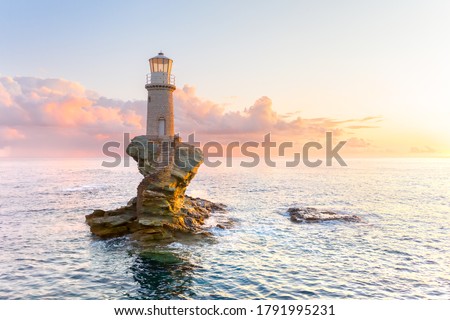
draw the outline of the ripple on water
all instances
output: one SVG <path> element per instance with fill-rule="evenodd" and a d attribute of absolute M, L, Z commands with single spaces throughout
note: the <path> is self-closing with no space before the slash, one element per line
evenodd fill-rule
<path fill-rule="evenodd" d="M 98 160 L 15 162 L 0 161 L 1 182 L 0 215 L 1 222 L 0 299 L 280 299 L 345 298 L 450 299 L 450 279 L 448 264 L 450 255 L 448 179 L 442 178 L 450 176 L 450 160 L 353 160 L 344 171 L 337 168 L 265 168 L 253 169 L 233 168 L 202 168 L 188 189 L 195 194 L 228 205 L 227 219 L 233 221 L 230 229 L 211 229 L 215 238 L 202 242 L 176 242 L 143 252 L 125 237 L 104 241 L 91 236 L 83 216 L 96 208 L 113 208 L 127 202 L 134 194 L 141 177 L 134 167 L 110 170 L 100 169 Z M 365 222 L 356 224 L 336 222 L 313 224 L 294 224 L 284 215 L 285 209 L 294 206 L 308 206 L 331 209 L 361 216 Z M 27 190 L 27 201 L 23 201 L 23 190 Z M 21 174 L 26 169 L 27 177 Z"/>

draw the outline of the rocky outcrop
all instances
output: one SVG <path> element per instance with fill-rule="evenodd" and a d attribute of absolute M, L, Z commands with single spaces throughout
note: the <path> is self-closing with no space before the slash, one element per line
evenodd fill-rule
<path fill-rule="evenodd" d="M 225 205 L 216 204 L 206 200 L 185 196 L 186 188 L 194 177 L 203 161 L 202 151 L 193 146 L 179 141 L 149 140 L 147 136 L 138 136 L 133 139 L 127 149 L 127 153 L 138 163 L 139 171 L 144 177 L 137 189 L 137 196 L 129 201 L 126 206 L 113 210 L 106 211 L 96 210 L 91 214 L 86 216 L 86 220 L 93 234 L 103 238 L 108 238 L 130 234 L 133 239 L 144 241 L 149 241 L 176 238 L 179 234 L 193 233 L 197 234 L 206 232 L 202 227 L 206 219 L 210 216 L 212 212 L 225 210 Z"/>
<path fill-rule="evenodd" d="M 290 217 L 291 221 L 298 223 L 303 223 L 320 222 L 325 221 L 338 220 L 354 222 L 360 222 L 361 218 L 355 215 L 351 215 L 338 213 L 332 211 L 320 210 L 313 208 L 309 207 L 299 208 L 293 207 L 295 208 L 289 208 L 287 211 Z"/>
<path fill-rule="evenodd" d="M 133 198 L 126 206 L 113 210 L 106 211 L 102 210 L 96 210 L 91 214 L 86 216 L 86 220 L 90 228 L 92 233 L 102 238 L 108 238 L 121 236 L 131 234 L 133 239 L 146 241 L 151 240 L 161 240 L 176 237 L 176 233 L 204 233 L 202 227 L 204 220 L 211 216 L 211 212 L 225 211 L 225 206 L 202 199 L 198 198 L 193 198 L 186 196 L 184 200 L 184 204 L 177 214 L 172 216 L 159 214 L 149 215 L 143 218 L 139 217 L 137 213 L 137 198 Z"/>

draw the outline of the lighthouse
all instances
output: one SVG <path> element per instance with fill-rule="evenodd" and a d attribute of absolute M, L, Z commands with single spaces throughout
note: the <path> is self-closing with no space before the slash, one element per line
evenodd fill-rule
<path fill-rule="evenodd" d="M 147 108 L 147 129 L 146 134 L 151 139 L 170 141 L 174 139 L 174 118 L 173 91 L 176 89 L 175 84 L 175 78 L 171 73 L 173 60 L 167 57 L 161 52 L 156 56 L 149 59 L 150 69 L 151 73 L 147 74 L 145 87 L 148 91 Z"/>

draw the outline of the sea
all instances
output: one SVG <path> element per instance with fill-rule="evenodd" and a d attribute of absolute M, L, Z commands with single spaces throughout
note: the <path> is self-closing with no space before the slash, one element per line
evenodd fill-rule
<path fill-rule="evenodd" d="M 187 194 L 226 204 L 227 211 L 223 218 L 228 220 L 227 229 L 215 227 L 215 215 L 207 222 L 212 236 L 158 244 L 145 250 L 126 237 L 104 240 L 91 235 L 84 217 L 95 209 L 113 209 L 124 205 L 135 193 L 141 178 L 134 163 L 113 168 L 102 167 L 102 159 L 62 159 L 0 159 L 0 299 L 450 299 L 450 159 L 346 159 L 348 166 L 286 168 L 283 164 L 272 168 L 262 164 L 254 168 L 241 167 L 237 159 L 230 168 L 224 165 L 214 168 L 202 166 L 187 190 Z M 333 221 L 314 223 L 293 223 L 286 212 L 290 207 L 311 207 L 360 216 L 361 222 Z"/>

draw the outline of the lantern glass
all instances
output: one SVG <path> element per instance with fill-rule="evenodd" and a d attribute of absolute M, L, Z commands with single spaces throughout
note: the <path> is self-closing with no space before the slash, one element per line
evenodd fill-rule
<path fill-rule="evenodd" d="M 158 72 L 171 73 L 172 64 L 172 60 L 167 58 L 160 58 L 156 57 L 151 59 L 151 63 L 150 64 L 151 68 L 151 72 Z"/>

